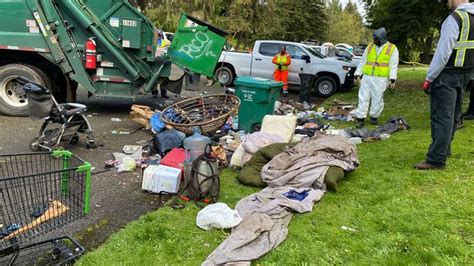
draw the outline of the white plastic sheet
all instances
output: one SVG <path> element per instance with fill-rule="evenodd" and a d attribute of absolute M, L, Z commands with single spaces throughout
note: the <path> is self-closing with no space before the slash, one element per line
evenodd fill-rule
<path fill-rule="evenodd" d="M 215 228 L 219 229 L 232 228 L 238 225 L 242 220 L 242 219 L 236 210 L 233 210 L 224 203 L 216 203 L 207 206 L 200 211 L 197 215 L 196 222 L 197 226 L 205 230 L 209 230 Z"/>

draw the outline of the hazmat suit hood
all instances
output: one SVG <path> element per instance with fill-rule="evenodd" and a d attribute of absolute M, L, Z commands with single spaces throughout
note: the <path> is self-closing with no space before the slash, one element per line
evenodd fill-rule
<path fill-rule="evenodd" d="M 467 3 L 463 4 L 460 4 L 462 5 L 458 6 L 457 10 L 462 10 L 467 12 L 473 15 L 474 15 L 474 3 Z"/>
<path fill-rule="evenodd" d="M 378 29 L 373 33 L 373 37 L 376 38 L 378 38 L 380 41 L 380 46 L 384 45 L 388 41 L 387 36 L 387 32 L 385 28 L 383 27 Z"/>

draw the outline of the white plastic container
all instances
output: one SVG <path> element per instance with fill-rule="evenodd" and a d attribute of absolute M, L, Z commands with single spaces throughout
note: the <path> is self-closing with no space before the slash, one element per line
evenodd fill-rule
<path fill-rule="evenodd" d="M 181 175 L 181 169 L 166 166 L 162 165 L 150 165 L 145 169 L 143 174 L 142 189 L 154 193 L 159 193 L 164 192 L 173 194 L 178 192 L 180 183 Z"/>
<path fill-rule="evenodd" d="M 198 184 L 200 184 L 200 189 L 203 194 L 208 194 L 212 186 L 213 179 L 205 180 L 210 176 L 215 175 L 219 176 L 219 172 L 218 164 L 217 160 L 209 163 L 202 161 L 199 165 L 197 179 L 198 177 Z"/>

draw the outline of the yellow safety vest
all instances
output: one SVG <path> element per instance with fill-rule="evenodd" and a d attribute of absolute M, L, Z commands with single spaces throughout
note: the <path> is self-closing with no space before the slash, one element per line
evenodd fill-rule
<path fill-rule="evenodd" d="M 383 77 L 389 77 L 390 71 L 389 64 L 391 56 L 395 50 L 396 46 L 392 43 L 388 42 L 384 47 L 382 51 L 377 55 L 375 44 L 371 43 L 368 48 L 367 61 L 363 68 L 363 74 L 365 75 Z"/>
<path fill-rule="evenodd" d="M 287 54 L 283 55 L 283 57 L 280 53 L 276 55 L 277 60 L 276 61 L 277 63 L 275 69 L 278 69 L 278 65 L 281 64 L 282 64 L 281 69 L 283 71 L 287 70 L 290 68 L 286 65 L 285 65 L 288 61 L 287 55 L 288 57 L 289 55 Z"/>
<path fill-rule="evenodd" d="M 162 39 L 161 41 L 161 45 L 158 45 L 157 43 L 157 48 L 164 48 L 168 46 L 169 45 L 169 41 L 165 40 L 167 39 Z"/>
<path fill-rule="evenodd" d="M 470 19 L 468 13 L 464 11 L 456 10 L 455 12 L 461 17 L 462 23 L 462 27 L 460 33 L 459 41 L 457 41 L 455 48 L 456 54 L 454 63 L 455 67 L 463 67 L 465 62 L 466 55 L 468 50 L 474 49 L 474 40 L 469 40 L 471 23 L 470 24 Z"/>

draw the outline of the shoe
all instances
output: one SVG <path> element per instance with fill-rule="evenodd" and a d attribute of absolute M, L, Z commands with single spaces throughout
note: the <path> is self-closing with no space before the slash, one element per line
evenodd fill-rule
<path fill-rule="evenodd" d="M 425 161 L 419 163 L 414 166 L 417 170 L 441 170 L 445 169 L 446 166 L 444 165 L 434 165 Z"/>
<path fill-rule="evenodd" d="M 376 118 L 371 118 L 370 120 L 370 124 L 373 125 L 377 125 L 378 123 L 378 119 Z"/>
<path fill-rule="evenodd" d="M 286 90 L 285 89 L 282 93 L 283 98 L 284 97 L 288 97 L 288 91 Z"/>
<path fill-rule="evenodd" d="M 162 96 L 161 97 L 165 99 L 169 99 L 170 97 L 166 95 Z"/>
<path fill-rule="evenodd" d="M 463 119 L 468 120 L 474 120 L 474 113 L 464 113 L 463 115 Z"/>
<path fill-rule="evenodd" d="M 365 123 L 364 120 L 366 119 L 361 118 L 363 119 L 357 118 L 357 121 L 356 128 L 359 129 L 363 128 Z"/>

